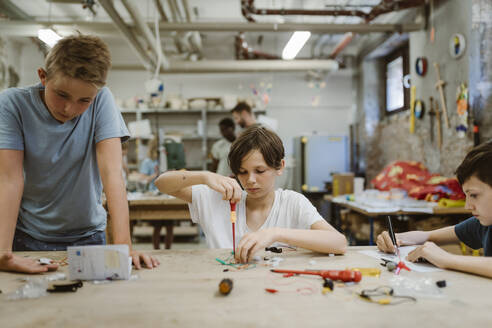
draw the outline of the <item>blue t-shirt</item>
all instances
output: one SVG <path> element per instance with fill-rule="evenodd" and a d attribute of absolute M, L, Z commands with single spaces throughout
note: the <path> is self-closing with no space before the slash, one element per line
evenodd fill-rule
<path fill-rule="evenodd" d="M 44 87 L 40 84 L 24 88 L 11 88 L 0 93 L 0 149 L 24 150 L 24 188 L 16 227 L 36 239 L 49 242 L 71 242 L 90 235 L 97 231 L 106 230 L 106 213 L 101 203 L 102 185 L 96 158 L 96 143 L 105 139 L 119 137 L 124 141 L 130 136 L 121 115 L 108 88 L 102 88 L 86 111 L 81 115 L 63 124 L 53 118 L 40 97 L 40 92 Z"/>
<path fill-rule="evenodd" d="M 150 158 L 145 158 L 142 162 L 139 169 L 139 172 L 146 175 L 150 176 L 156 173 L 156 166 L 158 170 L 159 165 L 159 163 L 157 160 L 153 160 Z M 158 189 L 157 188 L 154 183 L 155 179 L 149 183 L 148 188 L 151 191 L 155 191 Z"/>
<path fill-rule="evenodd" d="M 455 232 L 460 241 L 461 241 L 469 247 L 473 249 L 478 249 L 483 248 L 485 256 L 492 256 L 492 239 L 491 234 L 492 226 L 484 226 L 480 224 L 479 220 L 474 217 L 472 217 L 456 225 L 455 226 Z"/>

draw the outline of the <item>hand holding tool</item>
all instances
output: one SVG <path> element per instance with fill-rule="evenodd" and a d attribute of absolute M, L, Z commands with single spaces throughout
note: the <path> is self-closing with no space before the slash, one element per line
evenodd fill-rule
<path fill-rule="evenodd" d="M 295 274 L 316 275 L 320 276 L 324 279 L 330 279 L 335 281 L 339 280 L 345 282 L 358 282 L 362 279 L 362 275 L 360 271 L 346 270 L 320 270 L 314 271 L 304 270 L 306 271 L 298 270 L 290 270 L 272 269 L 271 271 L 275 273 Z"/>
<path fill-rule="evenodd" d="M 397 244 L 396 237 L 394 231 L 392 227 L 391 221 L 391 217 L 389 215 L 387 216 L 388 222 L 388 226 L 389 232 L 392 242 L 395 247 L 395 254 L 399 256 L 400 258 L 399 248 Z"/>

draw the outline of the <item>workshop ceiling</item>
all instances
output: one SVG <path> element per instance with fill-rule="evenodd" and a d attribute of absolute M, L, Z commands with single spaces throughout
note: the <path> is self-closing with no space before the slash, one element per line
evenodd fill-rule
<path fill-rule="evenodd" d="M 155 21 L 158 20 L 163 57 L 167 63 L 176 61 L 259 59 L 280 59 L 283 48 L 295 30 L 310 30 L 313 34 L 296 59 L 337 59 L 341 61 L 348 56 L 356 56 L 367 48 L 371 41 L 389 37 L 396 32 L 405 32 L 423 29 L 423 23 L 415 24 L 415 16 L 423 7 L 425 0 L 230 0 L 26 0 L 1 0 L 0 5 L 0 36 L 6 36 L 24 42 L 33 42 L 40 27 L 51 27 L 61 35 L 71 34 L 74 30 L 99 35 L 113 48 L 127 47 L 143 65 L 146 61 L 148 68 L 156 64 L 158 50 L 155 46 Z M 139 27 L 138 18 L 143 22 Z"/>

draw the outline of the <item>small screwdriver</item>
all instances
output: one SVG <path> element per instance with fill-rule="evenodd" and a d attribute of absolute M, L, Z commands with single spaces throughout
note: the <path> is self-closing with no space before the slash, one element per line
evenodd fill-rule
<path fill-rule="evenodd" d="M 231 212 L 230 218 L 232 225 L 233 246 L 233 250 L 232 253 L 235 254 L 235 223 L 237 218 L 236 213 L 236 203 L 234 203 L 230 202 L 230 206 Z"/>

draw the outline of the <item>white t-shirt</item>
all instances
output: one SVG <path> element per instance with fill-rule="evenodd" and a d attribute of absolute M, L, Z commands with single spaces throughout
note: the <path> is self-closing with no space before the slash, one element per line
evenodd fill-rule
<path fill-rule="evenodd" d="M 217 169 L 217 173 L 224 176 L 230 176 L 232 173 L 228 163 L 228 156 L 231 144 L 232 143 L 228 141 L 224 137 L 213 144 L 211 151 L 212 156 L 219 161 Z"/>
<path fill-rule="evenodd" d="M 211 248 L 232 248 L 232 226 L 230 220 L 230 205 L 228 201 L 222 200 L 222 195 L 205 185 L 196 185 L 192 187 L 192 203 L 188 204 L 190 211 L 192 221 L 199 224 L 202 228 L 206 237 L 207 245 Z M 260 229 L 275 227 L 295 229 L 310 229 L 313 224 L 318 221 L 324 220 L 307 198 L 301 194 L 294 191 L 288 190 L 276 189 L 274 203 L 266 220 Z M 236 246 L 244 235 L 252 231 L 247 227 L 246 220 L 246 208 L 245 206 L 247 193 L 244 190 L 240 201 L 236 206 L 237 221 L 235 226 L 236 238 Z"/>

